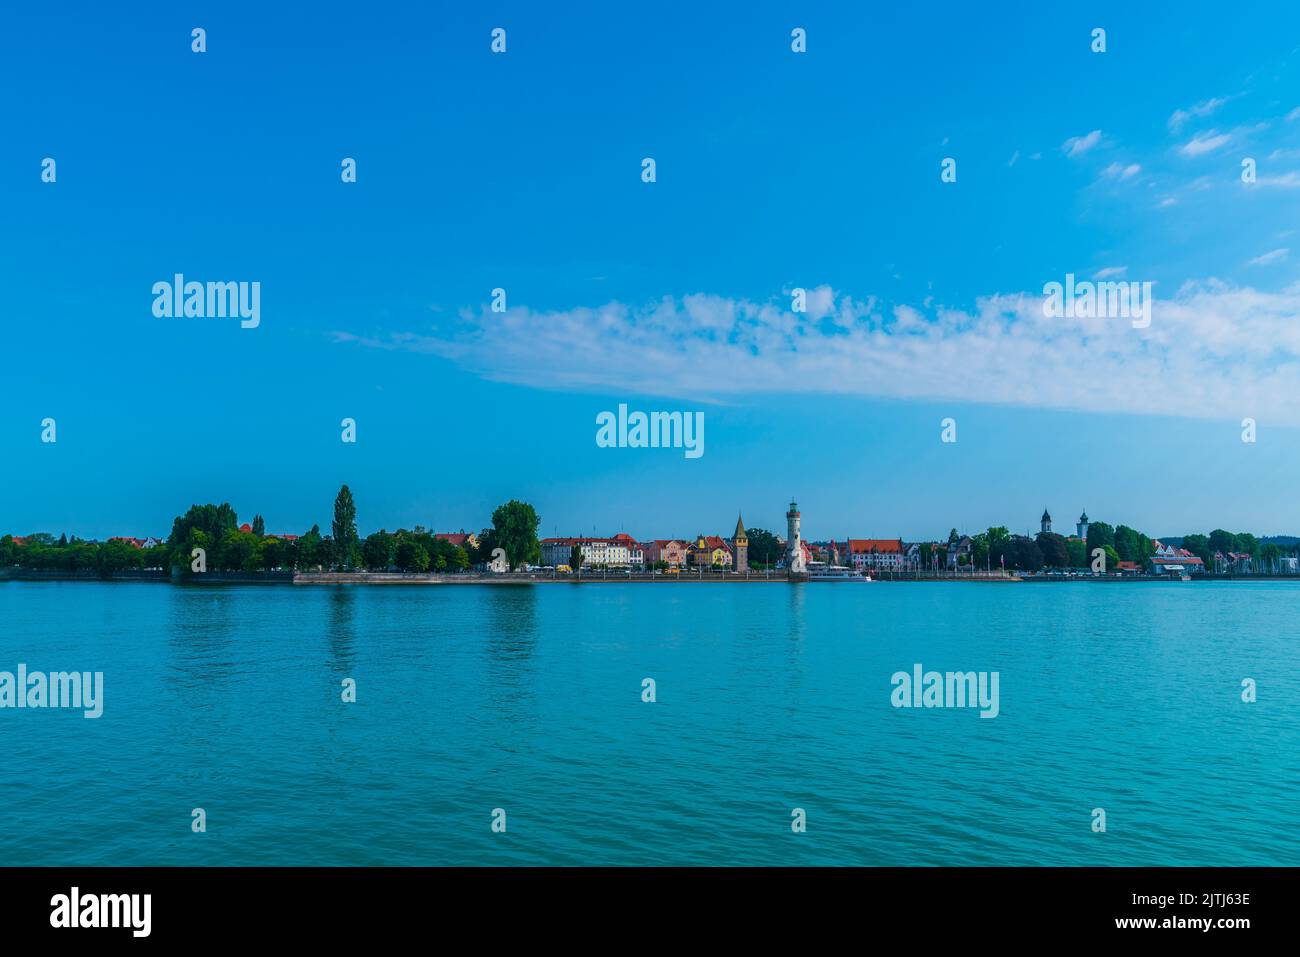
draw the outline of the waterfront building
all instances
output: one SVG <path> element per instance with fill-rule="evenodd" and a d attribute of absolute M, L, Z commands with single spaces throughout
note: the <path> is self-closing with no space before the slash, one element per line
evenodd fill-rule
<path fill-rule="evenodd" d="M 555 537 L 541 540 L 541 552 L 543 565 L 553 566 L 561 564 L 570 564 L 572 549 L 575 545 L 579 547 L 582 566 L 628 567 L 630 563 L 629 546 L 625 543 L 609 538 L 585 537 Z"/>
<path fill-rule="evenodd" d="M 859 571 L 870 570 L 880 570 L 899 571 L 908 567 L 906 552 L 901 539 L 850 539 L 846 541 L 847 555 L 847 562 Z"/>
<path fill-rule="evenodd" d="M 1157 540 L 1153 540 L 1152 545 L 1155 551 L 1150 561 L 1153 572 L 1159 574 L 1200 574 L 1205 572 L 1204 560 L 1184 548 L 1165 545 Z"/>
<path fill-rule="evenodd" d="M 1078 538 L 1086 542 L 1089 524 L 1089 520 L 1085 510 L 1081 515 L 1076 526 L 1076 534 Z"/>
<path fill-rule="evenodd" d="M 619 533 L 611 538 L 611 544 L 617 548 L 626 550 L 627 559 L 626 564 L 630 567 L 635 569 L 645 567 L 645 547 L 631 536 L 625 533 Z"/>
<path fill-rule="evenodd" d="M 743 518 L 738 514 L 737 525 L 732 539 L 733 555 L 733 570 L 739 573 L 748 572 L 748 538 L 743 522 Z"/>
<path fill-rule="evenodd" d="M 113 536 L 108 541 L 119 541 L 124 542 L 136 548 L 145 549 L 160 546 L 164 544 L 164 540 L 153 537 L 140 538 L 124 536 Z M 15 543 L 22 544 L 19 539 L 15 538 Z"/>
<path fill-rule="evenodd" d="M 1226 552 L 1216 551 L 1213 556 L 1215 572 L 1221 574 L 1231 573 L 1238 574 L 1247 574 L 1253 571 L 1254 558 L 1248 553 Z"/>
<path fill-rule="evenodd" d="M 1040 522 L 1041 534 L 1052 533 L 1052 520 L 1049 512 L 1045 509 L 1041 518 Z"/>
<path fill-rule="evenodd" d="M 964 535 L 954 541 L 948 542 L 946 556 L 946 564 L 948 568 L 955 568 L 961 565 L 969 565 L 973 545 L 972 538 Z"/>
<path fill-rule="evenodd" d="M 458 533 L 435 533 L 433 538 L 444 540 L 456 546 L 461 547 L 468 551 L 479 548 L 479 541 L 477 537 L 474 533 L 466 533 L 462 531 Z"/>
<path fill-rule="evenodd" d="M 655 540 L 650 543 L 646 557 L 651 565 L 663 562 L 672 567 L 681 567 L 685 565 L 687 560 L 688 543 L 682 540 Z"/>
<path fill-rule="evenodd" d="M 541 540 L 541 562 L 544 566 L 569 565 L 573 547 L 577 540 L 570 538 L 552 537 Z"/>
<path fill-rule="evenodd" d="M 688 550 L 688 559 L 690 564 L 697 566 L 709 567 L 718 566 L 729 567 L 733 562 L 731 547 L 726 540 L 718 536 L 710 536 L 698 535 Z"/>

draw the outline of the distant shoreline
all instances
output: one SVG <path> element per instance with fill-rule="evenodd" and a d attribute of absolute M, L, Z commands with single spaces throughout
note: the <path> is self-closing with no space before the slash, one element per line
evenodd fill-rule
<path fill-rule="evenodd" d="M 160 570 L 126 570 L 104 577 L 92 571 L 31 570 L 16 568 L 0 569 L 0 581 L 51 581 L 172 584 L 179 585 L 424 585 L 529 585 L 534 584 L 573 585 L 622 583 L 669 584 L 868 584 L 862 579 L 810 580 L 808 576 L 725 573 L 635 574 L 618 573 L 551 576 L 545 573 L 476 573 L 324 572 L 274 571 L 248 572 L 213 572 L 180 576 Z M 1017 574 L 931 575 L 885 575 L 871 579 L 872 584 L 936 583 L 1021 584 L 1082 582 L 1100 584 L 1159 582 L 1182 584 L 1180 580 L 1166 576 L 1021 576 Z M 1271 574 L 1249 575 L 1195 575 L 1188 581 L 1300 581 L 1300 576 Z"/>

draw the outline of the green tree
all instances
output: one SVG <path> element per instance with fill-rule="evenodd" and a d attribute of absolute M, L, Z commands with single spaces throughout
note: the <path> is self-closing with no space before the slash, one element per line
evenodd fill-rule
<path fill-rule="evenodd" d="M 580 569 L 582 564 L 582 550 L 580 545 L 576 543 L 571 546 L 569 559 L 568 563 L 571 569 L 576 570 Z"/>
<path fill-rule="evenodd" d="M 1117 573 L 1120 559 L 1116 549 L 1112 546 L 1102 546 L 1105 554 L 1105 570 L 1107 574 Z"/>
<path fill-rule="evenodd" d="M 96 557 L 96 567 L 101 576 L 107 577 L 116 572 L 128 569 L 142 567 L 143 557 L 143 551 L 123 541 L 107 541 L 98 549 Z"/>
<path fill-rule="evenodd" d="M 343 561 L 337 544 L 331 536 L 323 536 L 316 547 L 316 556 L 321 567 L 330 570 L 336 569 Z"/>
<path fill-rule="evenodd" d="M 1052 532 L 1038 534 L 1036 543 L 1042 555 L 1043 562 L 1047 567 L 1060 568 L 1068 567 L 1070 563 L 1069 553 L 1065 536 Z"/>
<path fill-rule="evenodd" d="M 428 553 L 424 547 L 412 538 L 402 537 L 397 543 L 395 551 L 395 564 L 402 572 L 426 572 L 430 562 Z"/>
<path fill-rule="evenodd" d="M 281 568 L 286 566 L 288 559 L 287 543 L 275 537 L 263 538 L 261 553 L 263 569 L 269 571 Z"/>
<path fill-rule="evenodd" d="M 1237 536 L 1223 529 L 1215 529 L 1208 537 L 1208 547 L 1211 553 L 1218 551 L 1226 553 L 1230 551 L 1234 552 L 1239 551 Z M 1187 547 L 1185 542 L 1183 547 Z"/>
<path fill-rule="evenodd" d="M 1203 534 L 1191 534 L 1183 536 L 1183 548 L 1202 559 L 1206 571 L 1213 571 L 1214 566 L 1213 559 L 1214 549 L 1210 547 L 1209 538 Z"/>
<path fill-rule="evenodd" d="M 322 553 L 322 539 L 318 525 L 313 525 L 311 529 L 296 541 L 296 567 L 305 570 L 325 566 L 325 557 Z"/>
<path fill-rule="evenodd" d="M 1278 559 L 1281 557 L 1281 550 L 1278 545 L 1270 542 L 1260 546 L 1259 557 L 1263 566 L 1262 571 L 1276 572 Z"/>
<path fill-rule="evenodd" d="M 483 529 L 476 537 L 479 545 L 470 548 L 467 552 L 469 564 L 479 566 L 490 561 L 492 550 L 495 546 L 495 532 L 491 529 Z"/>
<path fill-rule="evenodd" d="M 384 571 L 393 563 L 396 541 L 393 535 L 382 530 L 372 534 L 366 538 L 361 548 L 362 560 L 365 567 L 373 571 Z"/>
<path fill-rule="evenodd" d="M 337 551 L 337 560 L 346 568 L 352 567 L 355 563 L 358 535 L 356 523 L 356 509 L 352 494 L 345 483 L 340 489 L 334 503 L 334 515 L 332 527 L 333 538 Z"/>
<path fill-rule="evenodd" d="M 773 532 L 758 527 L 747 529 L 747 535 L 749 540 L 748 555 L 751 564 L 769 568 L 779 562 L 783 555 L 783 549 Z"/>
<path fill-rule="evenodd" d="M 234 509 L 227 502 L 217 506 L 210 503 L 203 505 L 192 505 L 185 514 L 174 519 L 172 531 L 168 538 L 168 545 L 173 551 L 172 563 L 188 570 L 190 566 L 192 547 L 202 547 L 209 552 L 209 568 L 217 556 L 210 554 L 214 545 L 220 542 L 227 531 L 238 528 L 237 516 Z M 202 533 L 203 545 L 198 545 L 191 534 L 194 530 Z"/>
<path fill-rule="evenodd" d="M 258 537 L 249 532 L 233 529 L 227 531 L 220 542 L 218 562 L 218 567 L 232 571 L 247 571 L 261 569 L 262 557 L 258 547 L 259 541 Z"/>
<path fill-rule="evenodd" d="M 251 524 L 251 530 L 253 534 L 259 537 L 265 537 L 265 523 L 263 517 L 259 514 L 255 515 Z"/>
<path fill-rule="evenodd" d="M 1086 549 L 1089 563 L 1095 549 L 1109 547 L 1113 548 L 1115 544 L 1115 530 L 1109 524 L 1102 522 L 1092 522 L 1088 527 Z"/>
<path fill-rule="evenodd" d="M 527 503 L 513 500 L 495 508 L 492 518 L 495 546 L 504 549 L 509 564 L 512 569 L 527 563 L 536 564 L 540 557 L 540 545 L 537 535 L 539 518 L 533 506 Z"/>

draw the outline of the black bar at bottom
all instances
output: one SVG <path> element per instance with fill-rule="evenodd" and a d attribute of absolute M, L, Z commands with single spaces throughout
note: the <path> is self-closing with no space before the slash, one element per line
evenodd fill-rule
<path fill-rule="evenodd" d="M 736 869 L 368 868 L 0 868 L 0 923 L 6 940 L 73 938 L 82 946 L 116 941 L 212 944 L 283 940 L 331 945 L 394 940 L 410 935 L 466 931 L 483 941 L 516 938 L 535 943 L 555 937 L 571 943 L 587 940 L 617 947 L 616 929 L 663 944 L 703 938 L 762 941 L 768 933 L 803 929 L 871 936 L 899 931 L 916 940 L 1009 941 L 1105 937 L 1185 941 L 1194 936 L 1224 944 L 1289 934 L 1300 868 L 986 868 Z"/>

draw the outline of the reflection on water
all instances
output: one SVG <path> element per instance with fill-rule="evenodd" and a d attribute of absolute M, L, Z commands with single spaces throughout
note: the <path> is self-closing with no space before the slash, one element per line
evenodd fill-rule
<path fill-rule="evenodd" d="M 257 610 L 257 603 L 249 601 L 247 594 L 222 586 L 185 585 L 160 589 L 169 599 L 168 647 L 171 653 L 170 666 L 181 691 L 206 695 L 223 694 L 227 683 L 239 670 L 242 656 L 236 648 L 236 636 L 257 623 L 247 617 Z"/>
<path fill-rule="evenodd" d="M 533 659 L 538 640 L 537 615 L 538 588 L 527 586 L 502 586 L 487 587 L 484 596 L 484 616 L 486 627 L 484 647 L 487 653 L 491 678 L 489 693 L 493 701 L 506 712 L 518 711 L 520 699 L 530 698 L 536 686 Z"/>
<path fill-rule="evenodd" d="M 801 643 L 805 636 L 805 609 L 806 595 L 809 585 L 805 583 L 791 585 L 787 590 L 789 597 L 789 610 L 790 614 L 788 632 L 793 642 Z"/>
<path fill-rule="evenodd" d="M 354 586 L 340 585 L 329 590 L 327 637 L 330 654 L 330 666 L 333 674 L 351 674 L 355 660 L 355 614 L 356 592 Z"/>

